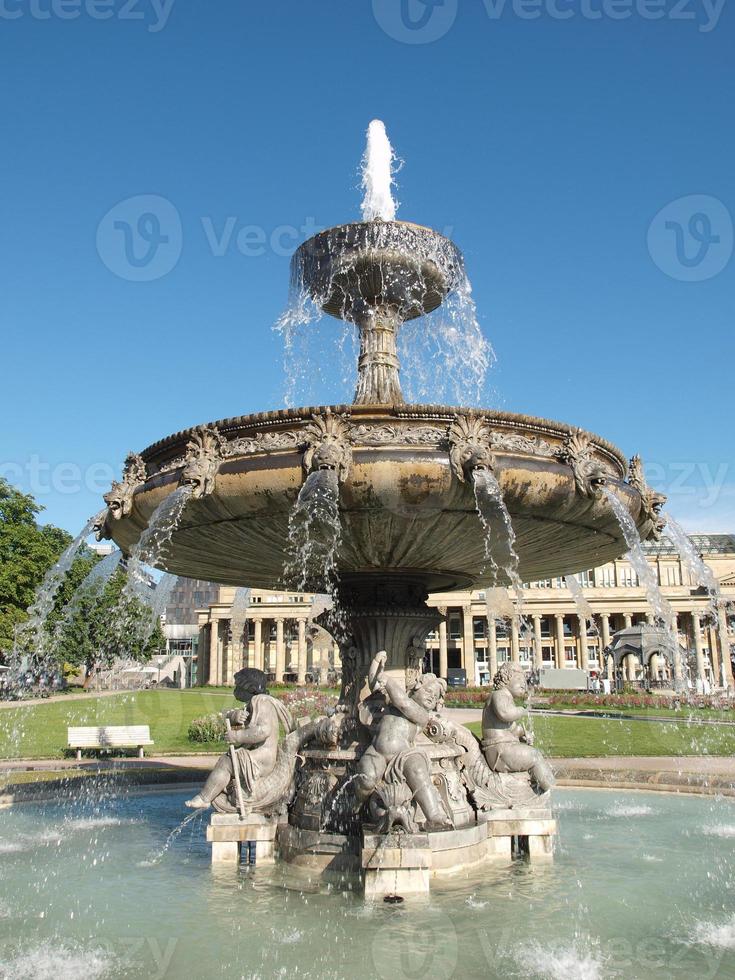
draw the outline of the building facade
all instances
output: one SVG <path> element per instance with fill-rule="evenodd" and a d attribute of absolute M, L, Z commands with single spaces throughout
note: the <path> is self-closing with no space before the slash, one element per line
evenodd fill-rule
<path fill-rule="evenodd" d="M 601 674 L 608 669 L 603 653 L 617 630 L 655 620 L 648 593 L 630 562 L 624 558 L 575 576 L 580 586 L 576 600 L 563 577 L 524 585 L 522 622 L 515 614 L 509 591 L 505 589 L 435 594 L 428 600 L 445 618 L 426 640 L 427 668 L 445 678 L 451 669 L 464 669 L 468 684 L 488 684 L 502 661 L 516 662 L 529 671 L 572 668 Z M 261 667 L 276 681 L 285 679 L 303 683 L 340 667 L 338 646 L 322 630 L 319 638 L 311 621 L 314 611 L 313 596 L 253 590 L 241 637 L 231 638 L 230 613 L 235 590 L 221 587 L 217 602 L 199 611 L 199 684 L 230 684 L 235 671 L 245 665 Z M 645 545 L 646 559 L 661 592 L 676 616 L 682 677 L 693 687 L 698 679 L 709 688 L 732 688 L 735 639 L 735 535 L 691 535 L 690 540 L 719 583 L 723 600 L 715 611 L 709 595 L 694 582 L 668 537 Z M 629 680 L 636 680 L 636 663 L 627 664 Z M 663 662 L 658 667 L 662 681 L 669 679 Z"/>
<path fill-rule="evenodd" d="M 232 609 L 236 588 L 223 586 L 218 589 L 217 600 L 198 613 L 199 630 L 197 678 L 200 685 L 231 685 L 235 672 L 245 665 L 265 670 L 271 681 L 305 684 L 309 682 L 326 683 L 331 673 L 342 669 L 338 645 L 324 629 L 313 623 L 321 604 L 320 597 L 308 594 L 251 589 L 245 621 L 237 624 L 234 637 L 232 629 Z"/>

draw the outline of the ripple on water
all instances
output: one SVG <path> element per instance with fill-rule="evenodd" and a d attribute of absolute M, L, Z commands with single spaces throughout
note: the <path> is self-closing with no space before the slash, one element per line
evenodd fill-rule
<path fill-rule="evenodd" d="M 735 837 L 735 824 L 725 825 L 723 824 L 704 827 L 702 829 L 702 833 L 708 836 L 713 836 L 725 838 L 730 838 Z"/>
<path fill-rule="evenodd" d="M 602 959 L 589 951 L 582 951 L 572 946 L 551 946 L 532 943 L 527 947 L 518 950 L 514 957 L 519 967 L 524 971 L 522 976 L 538 978 L 542 980 L 600 980 L 604 976 Z"/>
<path fill-rule="evenodd" d="M 653 808 L 645 804 L 633 804 L 619 803 L 603 811 L 606 815 L 614 817 L 634 817 L 650 815 L 655 812 Z"/>
<path fill-rule="evenodd" d="M 8 960 L 0 953 L 0 975 L 14 978 L 14 980 L 91 980 L 99 980 L 110 975 L 113 965 L 113 958 L 102 949 L 83 950 L 49 944 L 30 951 L 25 951 Z"/>
<path fill-rule="evenodd" d="M 730 950 L 735 949 L 735 914 L 730 919 L 724 922 L 716 923 L 709 921 L 701 921 L 697 923 L 692 931 L 690 938 L 691 943 Z"/>

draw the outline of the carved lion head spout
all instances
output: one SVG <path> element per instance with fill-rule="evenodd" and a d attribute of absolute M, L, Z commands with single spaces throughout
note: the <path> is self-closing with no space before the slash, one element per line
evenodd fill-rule
<path fill-rule="evenodd" d="M 642 503 L 642 514 L 648 526 L 641 530 L 641 536 L 643 540 L 659 540 L 667 522 L 665 516 L 661 513 L 668 497 L 652 489 L 647 483 L 645 476 L 643 464 L 640 455 L 635 455 L 630 459 L 627 483 L 641 495 Z"/>
<path fill-rule="evenodd" d="M 455 475 L 460 482 L 471 480 L 474 471 L 493 471 L 495 467 L 495 458 L 492 452 L 490 431 L 483 417 L 472 415 L 462 415 L 456 417 L 449 428 L 448 437 L 450 452 L 450 464 Z"/>
<path fill-rule="evenodd" d="M 580 428 L 566 433 L 563 446 L 557 451 L 557 458 L 563 463 L 571 467 L 578 492 L 586 497 L 600 496 L 602 486 L 606 486 L 608 475 L 601 465 L 594 459 L 594 446 L 589 435 Z"/>
<path fill-rule="evenodd" d="M 132 511 L 132 506 L 134 494 L 138 486 L 144 483 L 147 477 L 146 465 L 141 456 L 131 452 L 126 458 L 123 469 L 123 476 L 121 481 L 113 481 L 110 491 L 104 495 L 105 502 L 108 506 L 108 517 L 114 520 L 118 520 L 129 516 Z"/>
<path fill-rule="evenodd" d="M 352 462 L 352 453 L 350 439 L 350 424 L 344 417 L 327 412 L 324 416 L 312 416 L 312 420 L 306 428 L 306 447 L 303 458 L 303 465 L 306 475 L 318 471 L 333 471 L 341 484 L 348 478 Z"/>
<path fill-rule="evenodd" d="M 187 444 L 184 468 L 180 480 L 180 485 L 191 487 L 193 499 L 200 499 L 214 490 L 216 475 L 224 454 L 224 440 L 215 426 L 200 426 L 193 430 L 191 438 Z"/>
<path fill-rule="evenodd" d="M 108 509 L 103 511 L 95 521 L 92 528 L 95 538 L 98 542 L 105 540 L 110 540 L 112 536 L 109 527 L 110 510 L 108 506 Z"/>

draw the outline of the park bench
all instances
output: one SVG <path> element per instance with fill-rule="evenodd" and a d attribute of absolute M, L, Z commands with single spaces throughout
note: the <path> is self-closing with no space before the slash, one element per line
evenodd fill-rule
<path fill-rule="evenodd" d="M 81 749 L 91 749 L 110 750 L 120 748 L 137 748 L 139 757 L 144 758 L 144 746 L 154 744 L 150 737 L 150 730 L 148 725 L 133 726 L 68 727 L 68 747 L 76 749 L 76 759 L 81 760 Z"/>

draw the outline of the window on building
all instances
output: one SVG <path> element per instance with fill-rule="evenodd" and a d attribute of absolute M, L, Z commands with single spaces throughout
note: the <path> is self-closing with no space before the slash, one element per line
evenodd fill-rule
<path fill-rule="evenodd" d="M 520 648 L 519 658 L 522 663 L 528 663 L 532 661 L 532 647 L 522 646 Z"/>
<path fill-rule="evenodd" d="M 552 623 L 550 617 L 545 616 L 541 618 L 541 634 L 542 638 L 548 638 L 552 636 Z"/>
<path fill-rule="evenodd" d="M 498 638 L 508 638 L 510 634 L 510 629 L 508 621 L 503 619 L 496 622 L 496 634 Z"/>
<path fill-rule="evenodd" d="M 545 665 L 553 665 L 555 660 L 553 647 L 542 647 L 542 663 Z"/>
<path fill-rule="evenodd" d="M 475 648 L 475 658 L 477 663 L 487 663 L 487 650 L 484 648 Z"/>
<path fill-rule="evenodd" d="M 678 565 L 667 565 L 661 569 L 661 584 L 667 586 L 678 586 L 682 584 L 681 579 L 680 569 Z"/>
<path fill-rule="evenodd" d="M 475 639 L 482 639 L 486 638 L 487 632 L 486 628 L 487 626 L 487 620 L 483 617 L 473 617 L 473 634 Z"/>
<path fill-rule="evenodd" d="M 585 588 L 589 588 L 594 586 L 594 570 L 588 570 L 578 574 L 577 577 L 580 585 Z"/>
<path fill-rule="evenodd" d="M 614 588 L 616 585 L 616 577 L 614 564 L 609 564 L 597 569 L 596 581 L 599 587 L 608 588 Z"/>
<path fill-rule="evenodd" d="M 572 666 L 576 666 L 576 647 L 566 646 L 565 649 L 565 664 L 567 667 Z"/>
<path fill-rule="evenodd" d="M 498 663 L 508 662 L 510 658 L 510 652 L 508 647 L 499 647 L 497 651 L 497 655 Z"/>
<path fill-rule="evenodd" d="M 630 565 L 621 565 L 619 573 L 621 587 L 632 588 L 637 587 L 639 583 L 637 574 Z"/>
<path fill-rule="evenodd" d="M 454 640 L 461 638 L 461 619 L 459 614 L 450 614 L 449 619 L 449 630 L 448 628 L 449 637 Z"/>

